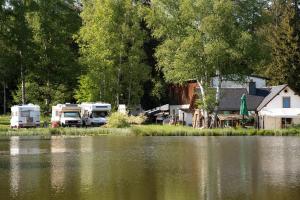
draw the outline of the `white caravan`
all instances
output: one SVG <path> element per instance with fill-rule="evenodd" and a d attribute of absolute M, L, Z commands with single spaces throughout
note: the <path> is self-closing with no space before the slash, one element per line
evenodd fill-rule
<path fill-rule="evenodd" d="M 63 127 L 68 126 L 73 126 L 78 127 L 82 126 L 82 121 L 80 115 L 80 107 L 76 104 L 72 104 L 66 103 L 68 104 L 59 104 L 55 106 L 52 107 L 52 112 L 51 123 L 52 127 L 56 127 L 61 126 Z"/>
<path fill-rule="evenodd" d="M 103 125 L 107 123 L 107 117 L 109 113 L 111 110 L 111 104 L 105 103 L 83 103 L 80 105 L 81 109 L 81 114 L 83 121 L 84 125 L 89 126 L 98 126 Z"/>
<path fill-rule="evenodd" d="M 20 128 L 39 127 L 40 125 L 40 107 L 37 105 L 30 104 L 26 105 L 16 105 L 12 107 L 11 108 L 11 118 L 10 123 L 12 128 Z"/>

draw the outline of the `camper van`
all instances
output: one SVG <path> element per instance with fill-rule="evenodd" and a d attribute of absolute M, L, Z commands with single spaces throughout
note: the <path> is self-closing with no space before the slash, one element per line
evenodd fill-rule
<path fill-rule="evenodd" d="M 80 105 L 81 109 L 81 116 L 83 120 L 83 124 L 87 126 L 98 126 L 103 125 L 107 123 L 107 117 L 109 113 L 111 110 L 111 104 L 105 103 L 83 103 Z"/>
<path fill-rule="evenodd" d="M 11 108 L 11 118 L 10 123 L 12 128 L 20 128 L 39 127 L 40 125 L 40 107 L 37 105 L 30 104 L 26 105 L 16 105 L 12 107 Z"/>
<path fill-rule="evenodd" d="M 52 127 L 56 127 L 60 126 L 64 127 L 67 126 L 71 127 L 70 126 L 78 127 L 82 126 L 82 121 L 80 115 L 80 107 L 76 104 L 72 104 L 66 103 L 68 104 L 59 104 L 55 106 L 52 107 L 52 112 L 51 123 Z"/>

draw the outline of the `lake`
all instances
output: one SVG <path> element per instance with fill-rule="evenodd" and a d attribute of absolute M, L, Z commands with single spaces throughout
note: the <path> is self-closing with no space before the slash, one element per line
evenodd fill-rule
<path fill-rule="evenodd" d="M 0 199 L 40 200 L 45 199 L 70 199 L 137 200 L 198 200 L 203 199 L 216 200 L 220 199 L 240 200 L 261 199 L 284 200 L 300 199 L 300 137 L 111 137 L 83 137 L 71 138 L 55 137 L 44 139 L 37 137 L 16 137 L 0 139 Z"/>

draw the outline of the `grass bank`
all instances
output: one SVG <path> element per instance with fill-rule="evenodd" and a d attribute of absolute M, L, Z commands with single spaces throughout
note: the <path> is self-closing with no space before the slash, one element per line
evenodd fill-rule
<path fill-rule="evenodd" d="M 178 126 L 172 126 L 150 125 L 137 125 L 127 128 L 44 128 L 22 129 L 0 129 L 0 136 L 49 136 L 53 135 L 58 136 L 104 136 L 108 135 L 113 136 L 300 136 L 300 128 L 289 129 L 279 130 L 266 130 L 244 129 L 195 129 L 190 127 Z"/>
<path fill-rule="evenodd" d="M 143 125 L 141 126 L 135 126 L 131 127 L 131 131 L 133 135 L 140 136 L 300 136 L 300 128 L 288 129 L 268 130 L 246 129 L 233 129 L 235 128 L 229 129 L 230 128 L 224 129 L 195 129 L 191 127 L 179 126 L 171 126 L 149 125 Z"/>
<path fill-rule="evenodd" d="M 30 128 L 28 129 L 9 129 L 5 131 L 4 131 L 0 129 L 0 136 L 53 136 L 92 136 L 111 135 L 120 135 L 124 136 L 128 135 L 132 135 L 131 130 L 128 128 L 119 129 L 115 128 Z"/>

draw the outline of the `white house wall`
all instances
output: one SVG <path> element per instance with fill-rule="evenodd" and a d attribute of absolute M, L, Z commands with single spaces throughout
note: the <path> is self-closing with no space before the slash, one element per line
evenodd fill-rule
<path fill-rule="evenodd" d="M 283 108 L 283 97 L 290 97 L 291 101 L 291 108 L 300 108 L 300 96 L 296 95 L 294 91 L 290 88 L 288 87 L 282 91 L 265 106 L 265 108 L 269 109 L 276 108 Z M 264 116 L 263 119 L 261 115 L 260 120 L 260 127 L 266 129 L 278 129 L 282 128 L 281 123 L 281 119 L 280 117 L 276 117 Z M 300 124 L 300 118 L 293 118 L 292 121 L 293 124 Z M 284 91 L 287 90 L 287 92 Z M 260 111 L 259 114 L 260 116 Z"/>
<path fill-rule="evenodd" d="M 281 127 L 281 118 L 272 117 L 266 116 L 265 115 L 262 122 L 261 120 L 261 128 L 268 129 L 280 129 Z"/>
<path fill-rule="evenodd" d="M 189 106 L 189 104 L 185 104 L 183 105 L 170 105 L 169 107 L 170 115 L 174 117 L 173 115 L 175 114 L 175 116 L 178 116 L 179 114 L 179 109 L 189 109 L 190 104 Z"/>
<path fill-rule="evenodd" d="M 222 88 L 247 88 L 248 86 L 248 82 L 252 81 L 251 80 L 256 83 L 256 87 L 259 88 L 267 87 L 266 86 L 266 80 L 261 78 L 255 77 L 247 77 L 245 81 L 246 82 L 241 83 L 234 81 L 223 81 L 222 84 Z M 217 87 L 218 81 L 217 77 L 214 77 L 212 81 L 212 87 Z"/>
<path fill-rule="evenodd" d="M 179 121 L 183 121 L 183 117 L 184 119 L 184 121 L 186 125 L 191 126 L 192 126 L 192 122 L 193 114 L 191 113 L 185 112 L 181 110 L 179 110 Z"/>
<path fill-rule="evenodd" d="M 285 94 L 285 89 L 282 91 L 272 100 L 264 107 L 269 108 L 283 108 L 283 97 L 290 97 L 291 99 L 291 108 L 300 108 L 300 96 L 296 95 L 294 91 L 291 88 L 287 87 L 287 91 Z"/>

